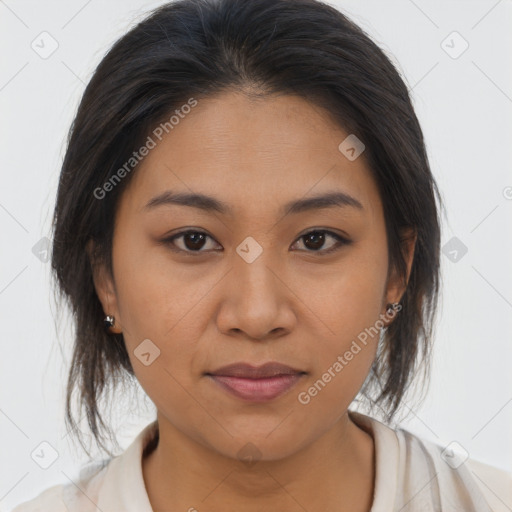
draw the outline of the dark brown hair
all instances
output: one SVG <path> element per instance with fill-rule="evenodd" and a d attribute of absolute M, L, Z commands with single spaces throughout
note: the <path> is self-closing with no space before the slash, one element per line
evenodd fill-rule
<path fill-rule="evenodd" d="M 295 94 L 324 109 L 341 127 L 364 142 L 366 158 L 382 199 L 388 240 L 389 270 L 396 269 L 406 280 L 406 265 L 403 255 L 404 229 L 413 228 L 418 237 L 409 281 L 401 302 L 403 308 L 381 338 L 377 356 L 360 393 L 368 403 L 385 411 L 388 422 L 393 419 L 420 366 L 429 375 L 431 344 L 439 287 L 440 226 L 438 208 L 442 201 L 428 162 L 422 131 L 410 100 L 408 88 L 385 53 L 361 29 L 335 8 L 316 0 L 182 0 L 162 5 L 115 43 L 99 65 L 86 88 L 69 134 L 67 149 L 62 167 L 53 221 L 52 269 L 58 289 L 58 300 L 65 298 L 72 312 L 76 331 L 66 397 L 66 423 L 84 443 L 72 412 L 74 392 L 81 410 L 85 410 L 89 427 L 99 447 L 111 454 L 103 442 L 103 431 L 111 433 L 101 416 L 98 404 L 103 395 L 121 382 L 134 382 L 134 374 L 122 334 L 106 334 L 103 325 L 104 312 L 93 285 L 91 263 L 86 252 L 87 241 L 95 240 L 97 255 L 112 275 L 112 243 L 116 205 L 137 167 L 100 199 L 93 192 L 110 180 L 144 142 L 153 129 L 192 97 L 198 100 L 227 90 L 242 91 L 262 97 L 272 94 Z"/>

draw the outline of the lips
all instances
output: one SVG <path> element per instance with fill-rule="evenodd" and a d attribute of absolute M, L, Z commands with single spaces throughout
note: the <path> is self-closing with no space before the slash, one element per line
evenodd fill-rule
<path fill-rule="evenodd" d="M 275 362 L 271 362 L 258 367 L 245 363 L 235 363 L 205 374 L 211 379 L 222 389 L 230 394 L 246 401 L 255 402 L 262 402 L 274 399 L 283 394 L 293 387 L 306 373 L 306 372 Z"/>
<path fill-rule="evenodd" d="M 270 362 L 257 367 L 246 363 L 236 363 L 225 366 L 207 374 L 208 375 L 256 379 L 273 377 L 281 375 L 293 375 L 307 373 L 302 371 L 280 363 L 274 362 Z"/>

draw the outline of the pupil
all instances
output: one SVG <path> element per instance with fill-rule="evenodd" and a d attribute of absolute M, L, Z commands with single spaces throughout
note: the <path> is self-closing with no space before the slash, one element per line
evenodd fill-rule
<path fill-rule="evenodd" d="M 204 240 L 204 235 L 200 233 L 196 233 L 194 234 L 190 234 L 186 235 L 186 240 L 188 240 L 192 239 L 192 245 L 191 247 L 187 244 L 188 249 L 197 249 L 201 247 L 201 242 L 205 241 Z"/>
<path fill-rule="evenodd" d="M 305 245 L 308 246 L 307 241 L 309 239 L 313 239 L 313 248 L 319 249 L 323 244 L 324 242 L 324 235 L 320 233 L 316 232 L 311 234 L 307 235 Z M 317 242 L 315 243 L 315 238 Z"/>

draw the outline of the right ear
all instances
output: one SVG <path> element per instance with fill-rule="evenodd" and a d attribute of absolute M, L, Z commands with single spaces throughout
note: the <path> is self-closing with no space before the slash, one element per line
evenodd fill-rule
<path fill-rule="evenodd" d="M 92 273 L 95 290 L 103 308 L 104 314 L 114 316 L 115 320 L 115 326 L 110 328 L 110 332 L 115 333 L 122 333 L 122 324 L 120 314 L 118 308 L 117 299 L 112 279 L 107 270 L 104 262 L 97 256 L 96 245 L 91 238 L 86 245 L 86 251 L 88 255 L 91 266 Z"/>

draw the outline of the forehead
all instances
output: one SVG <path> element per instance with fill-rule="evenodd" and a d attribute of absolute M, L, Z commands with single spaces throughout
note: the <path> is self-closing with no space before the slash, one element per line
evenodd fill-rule
<path fill-rule="evenodd" d="M 331 120 L 327 113 L 317 106 L 297 96 L 284 95 L 253 99 L 240 92 L 230 92 L 199 100 L 197 104 L 159 139 L 152 135 L 155 145 L 140 162 L 124 197 L 139 213 L 155 197 L 167 191 L 204 194 L 221 199 L 226 206 L 226 215 L 239 215 L 251 211 L 255 215 L 263 208 L 267 211 L 272 208 L 276 215 L 282 214 L 283 205 L 294 199 L 314 196 L 335 190 L 357 199 L 363 207 L 364 212 L 371 212 L 381 204 L 378 192 L 363 153 L 354 160 L 349 160 L 338 147 L 350 134 Z"/>

